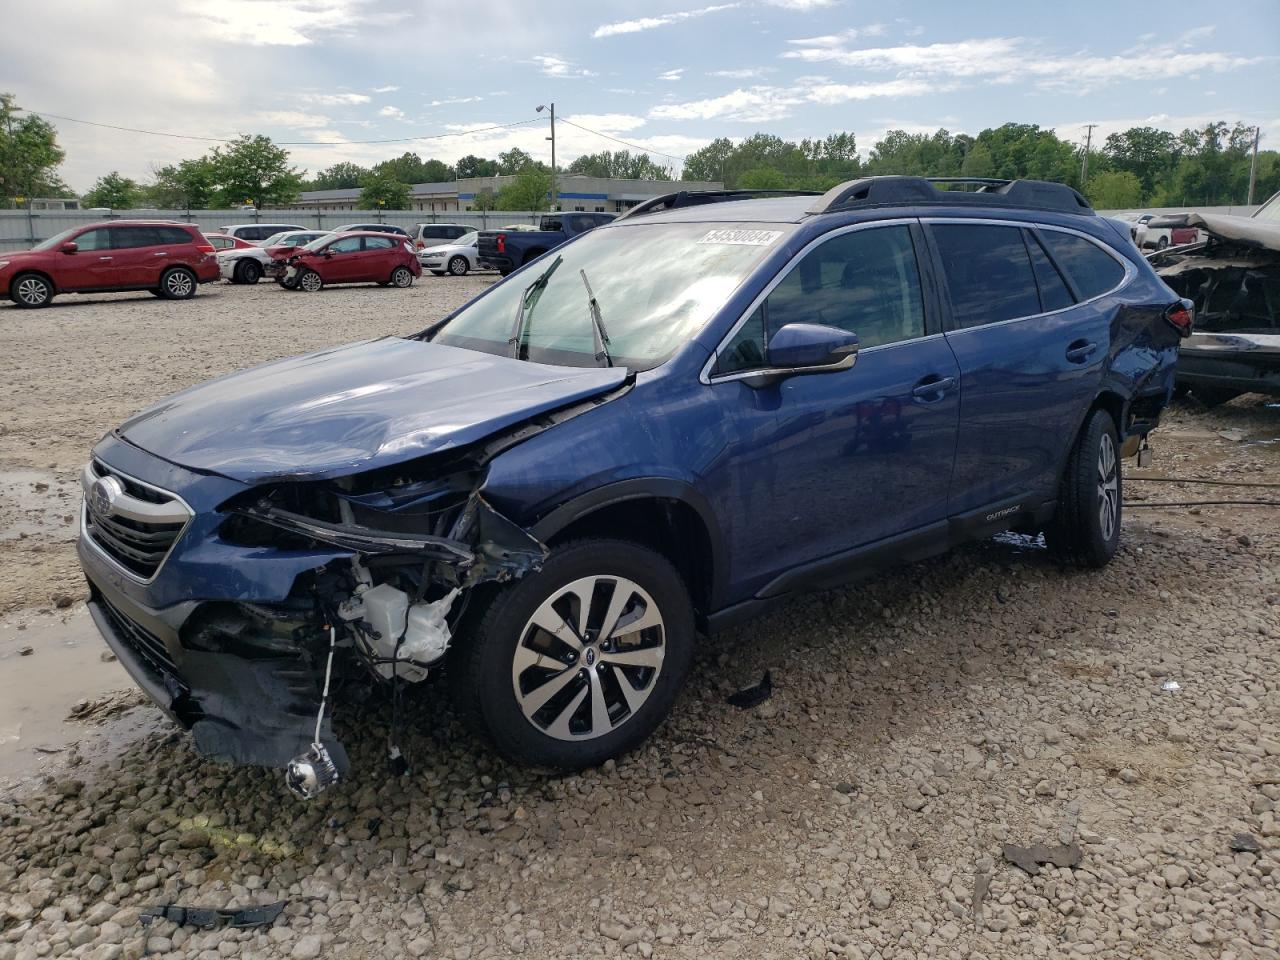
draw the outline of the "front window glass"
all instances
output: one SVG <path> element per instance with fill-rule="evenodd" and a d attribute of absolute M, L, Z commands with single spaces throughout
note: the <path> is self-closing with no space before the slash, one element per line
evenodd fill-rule
<path fill-rule="evenodd" d="M 588 285 L 595 296 L 613 364 L 646 370 L 664 361 L 704 327 L 763 257 L 783 242 L 792 224 L 641 223 L 592 230 L 577 240 L 556 249 L 453 316 L 428 335 L 435 342 L 496 354 L 524 356 L 535 362 L 581 366 L 596 366 L 591 303 Z"/>
<path fill-rule="evenodd" d="M 84 251 L 106 250 L 111 248 L 109 228 L 97 228 L 83 233 L 73 238 L 79 250 Z"/>
<path fill-rule="evenodd" d="M 361 249 L 362 237 L 358 236 L 352 236 L 339 239 L 330 244 L 327 249 L 334 254 L 340 254 L 357 252 Z"/>
<path fill-rule="evenodd" d="M 921 337 L 925 333 L 923 300 L 913 242 L 908 226 L 896 225 L 855 231 L 832 238 L 813 249 L 782 280 L 721 353 L 716 368 L 717 375 L 765 366 L 768 338 L 784 325 L 803 322 L 836 327 L 857 334 L 861 349 Z"/>

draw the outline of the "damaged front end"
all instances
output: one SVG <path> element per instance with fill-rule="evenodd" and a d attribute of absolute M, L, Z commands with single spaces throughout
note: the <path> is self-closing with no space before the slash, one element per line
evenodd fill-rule
<path fill-rule="evenodd" d="M 110 566 L 130 544 L 161 535 L 128 515 L 145 515 L 145 489 L 122 474 L 108 484 L 107 497 L 96 495 L 94 485 L 102 486 L 104 466 L 86 471 L 86 502 L 81 552 L 91 587 L 91 611 L 104 637 L 136 681 L 191 735 L 200 753 L 238 763 L 286 768 L 291 789 L 308 798 L 344 775 L 350 764 L 325 715 L 333 680 L 368 677 L 383 688 L 422 681 L 444 658 L 474 586 L 516 579 L 538 568 L 548 552 L 541 543 L 495 509 L 480 492 L 484 460 L 473 453 L 439 457 L 334 480 L 282 481 L 248 488 L 220 504 L 209 522 L 209 537 L 165 563 L 194 569 L 204 550 L 218 550 L 223 565 L 240 569 L 239 595 L 258 564 L 275 562 L 296 571 L 286 595 L 261 601 L 236 598 L 190 601 L 155 610 L 135 601 Z M 220 592 L 207 584 L 195 587 L 208 596 Z"/>
<path fill-rule="evenodd" d="M 1160 277 L 1180 296 L 1190 299 L 1195 304 L 1196 330 L 1179 348 L 1178 383 L 1197 391 L 1203 399 L 1223 400 L 1247 391 L 1280 395 L 1280 223 L 1263 219 L 1193 212 L 1152 219 L 1152 226 L 1196 227 L 1207 239 L 1149 254 L 1148 259 Z"/>

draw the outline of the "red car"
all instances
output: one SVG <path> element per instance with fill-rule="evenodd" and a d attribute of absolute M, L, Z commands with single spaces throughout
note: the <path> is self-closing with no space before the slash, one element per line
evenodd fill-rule
<path fill-rule="evenodd" d="M 72 228 L 46 240 L 27 252 L 0 253 L 0 296 L 13 300 L 19 307 L 34 308 L 47 306 L 56 294 L 147 290 L 159 297 L 177 300 L 192 298 L 199 284 L 215 281 L 220 277 L 214 249 L 194 225 L 160 221 L 116 221 Z"/>
<path fill-rule="evenodd" d="M 409 287 L 422 271 L 410 242 L 404 238 L 383 233 L 360 231 L 325 236 L 310 243 L 288 258 L 284 274 L 280 279 L 284 286 L 309 292 L 319 291 L 327 284 L 372 282 L 404 288 Z"/>

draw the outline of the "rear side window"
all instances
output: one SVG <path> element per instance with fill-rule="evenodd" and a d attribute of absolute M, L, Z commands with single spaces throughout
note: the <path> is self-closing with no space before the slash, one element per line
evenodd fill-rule
<path fill-rule="evenodd" d="M 967 328 L 1041 313 L 1040 299 L 1029 256 L 1018 227 L 978 224 L 933 224 L 933 233 L 945 274 L 955 323 L 958 328 Z"/>
<path fill-rule="evenodd" d="M 375 250 L 390 249 L 395 245 L 395 241 L 389 237 L 365 237 L 365 250 Z"/>
<path fill-rule="evenodd" d="M 145 247 L 156 245 L 162 242 L 157 235 L 157 229 L 150 227 L 111 227 L 111 247 L 117 249 L 123 249 Z"/>
<path fill-rule="evenodd" d="M 187 231 L 180 227 L 171 227 L 163 226 L 154 228 L 158 234 L 159 242 L 165 244 L 187 244 L 196 242 L 191 235 Z"/>
<path fill-rule="evenodd" d="M 1053 230 L 1043 230 L 1041 234 L 1051 255 L 1074 285 L 1082 301 L 1091 299 L 1109 291 L 1119 285 L 1125 274 L 1125 270 L 1117 260 L 1094 243 L 1082 237 Z"/>
<path fill-rule="evenodd" d="M 1046 312 L 1058 310 L 1073 305 L 1074 300 L 1063 278 L 1057 268 L 1049 259 L 1036 237 L 1032 234 L 1026 234 L 1027 246 L 1030 253 L 1040 294 L 1042 310 Z"/>

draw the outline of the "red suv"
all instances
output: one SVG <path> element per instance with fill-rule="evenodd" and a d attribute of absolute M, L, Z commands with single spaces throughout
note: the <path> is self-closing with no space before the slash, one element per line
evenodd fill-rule
<path fill-rule="evenodd" d="M 282 282 L 284 286 L 309 292 L 319 291 L 327 284 L 372 282 L 404 288 L 409 287 L 423 272 L 409 241 L 402 237 L 369 231 L 324 236 L 308 244 L 287 260 Z"/>
<path fill-rule="evenodd" d="M 171 222 L 119 221 L 72 228 L 48 239 L 28 251 L 10 253 L 0 252 L 0 297 L 8 297 L 21 307 L 34 308 L 47 306 L 57 293 L 147 290 L 164 299 L 190 299 L 199 284 L 219 280 L 219 271 L 213 245 L 192 225 Z"/>

